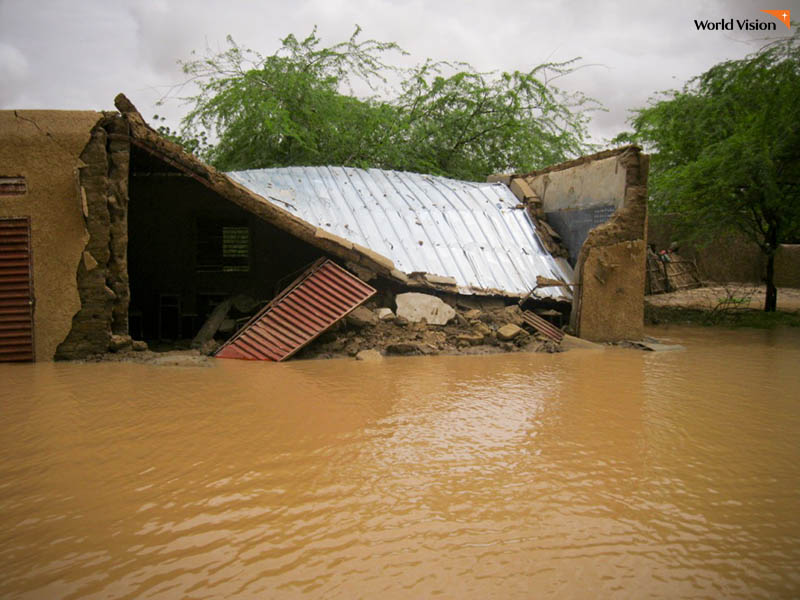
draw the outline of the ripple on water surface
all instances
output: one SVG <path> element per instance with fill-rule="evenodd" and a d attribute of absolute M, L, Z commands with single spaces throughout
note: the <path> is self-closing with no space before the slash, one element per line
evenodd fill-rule
<path fill-rule="evenodd" d="M 349 361 L 315 361 L 262 364 L 221 361 L 210 369 L 118 364 L 0 365 L 0 597 L 9 598 L 428 597 L 682 597 L 771 598 L 800 596 L 800 453 L 796 442 L 800 429 L 800 333 L 671 328 L 653 332 L 687 347 L 684 352 L 650 353 L 613 349 L 560 354 L 390 359 L 378 364 Z"/>

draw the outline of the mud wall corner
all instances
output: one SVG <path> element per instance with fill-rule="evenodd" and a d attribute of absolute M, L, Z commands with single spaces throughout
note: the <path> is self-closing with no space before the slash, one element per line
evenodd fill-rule
<path fill-rule="evenodd" d="M 80 156 L 83 163 L 78 180 L 84 219 L 88 237 L 75 273 L 80 300 L 80 308 L 72 319 L 72 325 L 66 337 L 59 345 L 55 354 L 55 359 L 75 359 L 108 351 L 113 335 L 127 335 L 129 294 L 127 266 L 127 220 L 130 147 L 127 124 L 118 114 L 108 113 L 92 128 L 91 137 Z"/>

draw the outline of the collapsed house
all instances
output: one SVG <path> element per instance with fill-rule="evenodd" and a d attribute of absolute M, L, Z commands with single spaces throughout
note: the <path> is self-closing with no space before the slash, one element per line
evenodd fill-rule
<path fill-rule="evenodd" d="M 122 347 L 133 339 L 170 340 L 193 337 L 219 304 L 236 297 L 272 300 L 314 261 L 331 260 L 387 298 L 404 291 L 422 291 L 445 298 L 484 298 L 516 303 L 530 298 L 547 303 L 580 303 L 576 330 L 600 340 L 604 334 L 588 325 L 599 311 L 603 318 L 614 318 L 622 293 L 633 295 L 625 300 L 635 306 L 643 292 L 644 263 L 637 265 L 636 244 L 643 241 L 646 218 L 635 189 L 646 175 L 646 162 L 635 147 L 583 159 L 580 163 L 482 184 L 414 174 L 343 168 L 274 169 L 223 174 L 196 159 L 149 127 L 122 94 L 116 99 L 117 112 L 37 111 L 0 111 L 0 360 L 43 360 L 80 358 Z M 597 181 L 586 178 L 584 189 L 551 183 L 586 169 L 605 173 L 614 166 L 613 213 L 604 233 L 576 246 L 581 236 L 568 233 L 577 221 L 566 214 L 549 229 L 550 212 L 572 212 L 579 222 L 587 219 L 563 198 L 579 196 L 584 204 L 596 199 L 589 190 Z M 568 261 L 574 250 L 577 270 L 603 281 L 582 286 Z M 636 337 L 636 309 L 624 337 Z M 603 297 L 598 310 L 593 299 Z M 559 237 L 568 250 L 560 251 Z"/>

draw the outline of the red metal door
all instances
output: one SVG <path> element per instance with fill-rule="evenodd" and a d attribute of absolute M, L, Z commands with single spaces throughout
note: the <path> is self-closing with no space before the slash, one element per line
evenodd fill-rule
<path fill-rule="evenodd" d="M 216 357 L 223 358 L 282 361 L 289 357 L 329 328 L 336 322 L 376 293 L 376 290 L 330 260 L 319 260 L 286 288 L 217 351 Z"/>
<path fill-rule="evenodd" d="M 31 249 L 30 219 L 26 218 L 0 218 L 0 362 L 19 361 L 34 361 L 32 256 Z"/>

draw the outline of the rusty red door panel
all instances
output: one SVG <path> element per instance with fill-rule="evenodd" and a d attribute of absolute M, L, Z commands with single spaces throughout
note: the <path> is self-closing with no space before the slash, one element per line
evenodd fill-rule
<path fill-rule="evenodd" d="M 324 259 L 314 264 L 256 315 L 217 351 L 216 357 L 241 359 L 282 361 L 288 358 L 374 294 L 376 290 L 329 259 Z"/>
<path fill-rule="evenodd" d="M 23 361 L 34 361 L 32 262 L 30 224 L 29 218 L 0 218 L 0 362 Z"/>
<path fill-rule="evenodd" d="M 523 320 L 545 336 L 556 342 L 560 343 L 564 336 L 564 332 L 554 325 L 541 317 L 530 311 L 524 309 L 523 314 Z"/>

